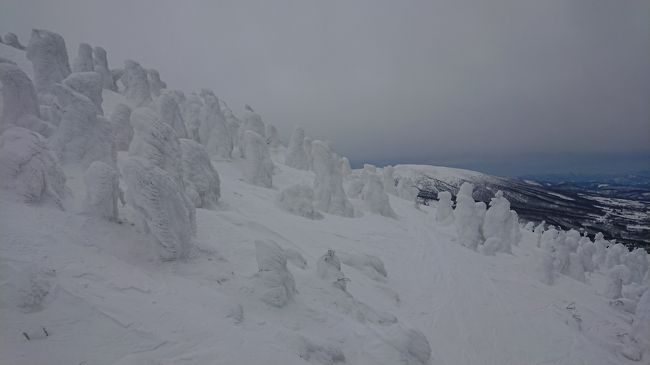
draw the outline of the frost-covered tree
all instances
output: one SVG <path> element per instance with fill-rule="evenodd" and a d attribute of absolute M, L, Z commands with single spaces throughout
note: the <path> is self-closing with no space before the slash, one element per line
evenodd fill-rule
<path fill-rule="evenodd" d="M 381 178 L 376 173 L 371 170 L 364 170 L 364 185 L 361 194 L 361 198 L 365 203 L 368 210 L 373 213 L 392 218 L 397 218 L 397 216 L 390 205 L 389 197 L 384 190 Z"/>
<path fill-rule="evenodd" d="M 305 132 L 300 126 L 296 126 L 293 131 L 289 144 L 287 153 L 285 159 L 285 164 L 290 167 L 305 170 L 309 169 L 309 162 L 307 153 L 304 146 Z"/>
<path fill-rule="evenodd" d="M 221 105 L 218 99 L 211 90 L 203 90 L 201 94 L 203 98 L 203 107 L 200 114 L 201 121 L 198 132 L 200 142 L 205 146 L 209 155 L 227 159 L 232 158 L 233 140 L 229 130 L 226 125 L 225 117 L 221 109 Z"/>
<path fill-rule="evenodd" d="M 319 210 L 329 213 L 347 217 L 351 217 L 355 214 L 353 208 L 347 197 L 343 188 L 343 181 L 338 158 L 334 156 L 327 144 L 321 141 L 314 141 L 312 145 L 313 161 L 313 170 L 315 174 L 314 188 L 316 199 L 316 205 Z"/>
<path fill-rule="evenodd" d="M 297 292 L 295 286 L 295 281 L 293 276 L 287 267 L 287 259 L 284 251 L 276 242 L 268 240 L 256 240 L 255 245 L 256 259 L 259 271 L 258 275 L 265 290 L 260 299 L 269 305 L 277 307 L 283 307 L 292 299 Z"/>
<path fill-rule="evenodd" d="M 154 69 L 147 69 L 147 78 L 151 95 L 157 97 L 161 95 L 161 90 L 167 87 L 166 83 L 161 80 L 160 75 L 158 71 Z"/>
<path fill-rule="evenodd" d="M 604 235 L 600 232 L 595 235 L 594 244 L 595 248 L 595 252 L 593 258 L 595 267 L 603 269 L 606 268 L 605 263 L 607 252 L 608 242 L 604 239 Z"/>
<path fill-rule="evenodd" d="M 24 50 L 27 48 L 21 44 L 16 34 L 11 32 L 9 32 L 5 34 L 3 39 L 3 43 L 20 50 Z"/>
<path fill-rule="evenodd" d="M 160 116 L 161 121 L 169 125 L 174 129 L 177 138 L 187 138 L 188 134 L 182 117 L 180 108 L 176 100 L 174 91 L 166 91 L 158 92 L 159 97 L 156 99 L 155 106 Z"/>
<path fill-rule="evenodd" d="M 133 138 L 134 132 L 130 122 L 131 113 L 131 109 L 129 106 L 120 103 L 115 106 L 111 115 L 110 120 L 112 128 L 115 147 L 117 151 L 128 151 L 130 143 Z"/>
<path fill-rule="evenodd" d="M 94 71 L 94 64 L 93 59 L 92 48 L 89 44 L 85 43 L 80 43 L 78 48 L 78 52 L 77 57 L 73 60 L 72 67 L 72 72 L 89 72 Z"/>
<path fill-rule="evenodd" d="M 26 128 L 38 133 L 46 137 L 50 136 L 54 129 L 52 125 L 40 119 L 40 112 L 35 91 L 31 81 L 27 75 L 18 67 L 9 63 L 0 63 L 0 80 L 2 96 L 0 127 L 0 134 L 3 130 L 12 126 L 16 126 Z"/>
<path fill-rule="evenodd" d="M 436 208 L 436 221 L 441 224 L 446 225 L 450 224 L 454 219 L 452 205 L 452 196 L 450 192 L 446 191 L 440 191 L 438 194 L 438 200 Z"/>
<path fill-rule="evenodd" d="M 544 233 L 545 229 L 545 221 L 543 221 L 538 225 L 534 227 L 533 233 L 535 234 L 536 240 L 536 246 L 539 247 L 540 247 L 542 235 Z"/>
<path fill-rule="evenodd" d="M 607 250 L 605 261 L 605 267 L 609 269 L 613 267 L 622 263 L 622 255 L 628 251 L 626 247 L 621 244 L 611 244 Z"/>
<path fill-rule="evenodd" d="M 498 243 L 498 247 L 495 252 L 500 252 L 511 253 L 511 247 L 513 240 L 512 234 L 513 230 L 512 225 L 512 218 L 509 201 L 504 197 L 502 192 L 498 191 L 495 195 L 495 197 L 491 199 L 490 206 L 486 213 L 483 225 L 483 232 L 487 240 L 492 238 L 492 242 Z"/>
<path fill-rule="evenodd" d="M 586 282 L 585 272 L 585 268 L 582 261 L 580 256 L 576 253 L 569 253 L 569 264 L 568 275 L 574 279 L 582 282 Z"/>
<path fill-rule="evenodd" d="M 101 75 L 93 71 L 88 72 L 75 72 L 70 74 L 62 83 L 78 93 L 88 97 L 94 104 L 97 110 L 97 114 L 103 114 L 102 104 L 103 100 L 102 92 L 103 88 Z"/>
<path fill-rule="evenodd" d="M 305 137 L 304 142 L 303 141 L 305 151 L 307 155 L 308 165 L 309 163 L 309 168 L 312 169 L 313 167 L 313 155 L 312 151 L 313 141 L 310 137 Z M 327 146 L 331 149 L 329 142 L 326 142 Z"/>
<path fill-rule="evenodd" d="M 125 163 L 122 171 L 127 189 L 126 194 L 127 203 L 133 208 L 140 219 L 146 233 L 150 233 L 156 242 L 160 257 L 164 260 L 171 260 L 184 258 L 188 256 L 191 250 L 192 243 L 191 238 L 194 230 L 183 189 L 167 171 L 159 168 L 142 158 L 130 157 Z"/>
<path fill-rule="evenodd" d="M 589 273 L 594 271 L 594 267 L 593 256 L 595 252 L 595 246 L 588 237 L 583 237 L 585 238 L 578 248 L 576 252 L 585 271 Z"/>
<path fill-rule="evenodd" d="M 277 148 L 280 144 L 279 136 L 278 133 L 277 129 L 274 125 L 268 124 L 266 127 L 266 141 L 270 148 Z"/>
<path fill-rule="evenodd" d="M 64 165 L 70 163 L 81 163 L 84 170 L 94 161 L 102 161 L 112 166 L 116 164 L 116 152 L 114 148 L 112 129 L 110 122 L 97 114 L 96 106 L 89 98 L 76 92 L 65 85 L 57 84 L 50 87 L 63 109 L 60 125 L 50 139 L 50 146 Z"/>
<path fill-rule="evenodd" d="M 186 193 L 189 199 L 193 202 L 195 207 L 209 209 L 214 207 L 220 197 L 220 181 L 218 173 L 211 164 L 210 159 L 203 146 L 197 142 L 187 139 L 180 139 L 180 144 L 182 156 L 182 167 Z"/>
<path fill-rule="evenodd" d="M 270 158 L 268 147 L 263 137 L 252 130 L 247 130 L 244 135 L 243 146 L 245 158 L 244 167 L 244 180 L 251 184 L 269 188 L 272 188 L 272 175 L 274 167 L 273 163 Z"/>
<path fill-rule="evenodd" d="M 44 92 L 53 84 L 62 82 L 71 72 L 65 42 L 62 36 L 56 33 L 45 30 L 41 30 L 33 29 L 31 36 L 26 52 L 26 57 L 32 62 L 34 74 L 34 85 L 37 92 Z"/>
<path fill-rule="evenodd" d="M 245 157 L 245 143 L 244 145 L 245 132 L 249 130 L 254 132 L 265 138 L 265 126 L 260 115 L 254 111 L 250 106 L 246 105 L 245 108 L 244 121 L 239 130 L 239 139 L 240 151 L 241 157 Z"/>
<path fill-rule="evenodd" d="M 624 284 L 626 285 L 630 283 L 631 277 L 631 273 L 629 269 L 624 265 L 615 265 L 615 266 L 606 271 L 607 278 L 606 286 L 604 294 L 606 298 L 613 299 L 617 299 L 622 297 L 622 288 Z"/>
<path fill-rule="evenodd" d="M 397 196 L 403 199 L 410 201 L 414 201 L 416 198 L 419 192 L 413 179 L 409 177 L 402 177 L 398 179 L 397 190 Z"/>
<path fill-rule="evenodd" d="M 346 157 L 341 157 L 340 162 L 341 167 L 341 171 L 342 175 L 344 178 L 350 175 L 352 172 L 351 166 L 348 158 Z"/>
<path fill-rule="evenodd" d="M 119 186 L 119 176 L 117 170 L 113 167 L 101 161 L 93 161 L 84 174 L 84 180 L 86 188 L 86 196 L 84 202 L 84 213 L 111 221 L 118 221 L 118 200 L 121 194 Z"/>
<path fill-rule="evenodd" d="M 225 101 L 219 100 L 222 112 L 226 121 L 226 126 L 227 126 L 233 141 L 233 151 L 237 151 L 237 153 L 240 153 L 239 138 L 239 130 L 242 123 L 234 114 Z"/>
<path fill-rule="evenodd" d="M 459 243 L 472 249 L 476 249 L 481 240 L 480 228 L 482 223 L 477 211 L 475 202 L 472 196 L 474 187 L 470 182 L 464 182 L 461 186 L 456 198 L 456 207 L 453 213 L 455 218 L 454 222 L 457 230 Z"/>
<path fill-rule="evenodd" d="M 16 196 L 20 201 L 31 204 L 52 203 L 62 209 L 62 201 L 66 192 L 65 182 L 66 178 L 56 158 L 49 150 L 45 141 L 42 136 L 27 129 L 19 127 L 10 127 L 0 135 L 0 188 Z"/>
<path fill-rule="evenodd" d="M 330 281 L 336 287 L 344 291 L 346 290 L 347 282 L 350 280 L 345 276 L 341 270 L 341 262 L 334 250 L 328 250 L 325 254 L 318 259 L 316 269 L 317 267 L 317 274 L 321 279 Z"/>
<path fill-rule="evenodd" d="M 385 166 L 382 171 L 382 174 L 384 189 L 386 193 L 395 195 L 397 191 L 396 188 L 395 184 L 394 171 L 394 167 L 392 166 Z"/>
<path fill-rule="evenodd" d="M 281 191 L 276 198 L 277 205 L 287 211 L 297 215 L 311 219 L 321 219 L 324 217 L 314 209 L 314 192 L 312 188 L 306 185 L 298 184 L 300 185 L 293 185 Z"/>
<path fill-rule="evenodd" d="M 109 68 L 106 51 L 101 47 L 93 47 L 93 69 L 101 75 L 103 88 L 112 91 L 117 92 L 117 87 L 112 73 Z"/>
<path fill-rule="evenodd" d="M 121 78 L 121 80 L 125 88 L 124 91 L 124 95 L 129 105 L 133 108 L 145 105 L 152 102 L 147 73 L 140 64 L 132 60 L 128 60 L 124 62 L 124 72 Z"/>
<path fill-rule="evenodd" d="M 636 307 L 636 312 L 632 324 L 631 334 L 641 348 L 645 350 L 646 355 L 650 356 L 650 290 L 646 290 L 639 301 Z"/>
<path fill-rule="evenodd" d="M 552 252 L 545 250 L 541 250 L 541 256 L 539 262 L 541 275 L 540 280 L 544 283 L 548 285 L 552 285 L 555 281 L 555 273 L 554 258 Z"/>
<path fill-rule="evenodd" d="M 192 92 L 185 100 L 181 105 L 182 114 L 186 127 L 188 138 L 192 139 L 197 142 L 201 141 L 199 130 L 201 123 L 201 111 L 203 107 L 203 102 L 199 96 L 193 93 Z"/>
<path fill-rule="evenodd" d="M 630 270 L 632 275 L 631 281 L 636 283 L 641 284 L 645 275 L 648 270 L 649 264 L 648 259 L 648 255 L 645 250 L 641 248 L 638 248 L 630 252 L 624 253 L 622 256 L 622 260 L 623 264 L 627 266 Z"/>

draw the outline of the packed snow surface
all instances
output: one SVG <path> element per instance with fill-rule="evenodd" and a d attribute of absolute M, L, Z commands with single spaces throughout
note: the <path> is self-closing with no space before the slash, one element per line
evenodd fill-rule
<path fill-rule="evenodd" d="M 384 186 L 381 196 L 391 209 L 390 217 L 374 214 L 367 198 L 346 196 L 343 186 L 359 171 L 347 171 L 349 165 L 324 142 L 315 141 L 306 153 L 313 157 L 312 171 L 285 165 L 287 149 L 280 144 L 267 151 L 261 117 L 249 110 L 239 140 L 233 132 L 230 141 L 242 145 L 246 159 L 207 154 L 199 143 L 176 139 L 176 130 L 155 114 L 155 106 L 127 109 L 152 102 L 146 73 L 139 64 L 127 62 L 126 97 L 104 88 L 101 105 L 121 143 L 115 164 L 113 152 L 94 152 L 102 138 L 79 141 L 81 155 L 65 160 L 63 172 L 44 140 L 26 129 L 10 129 L 1 139 L 0 150 L 7 149 L 0 202 L 0 362 L 15 365 L 64 364 L 400 364 L 644 364 L 650 359 L 650 296 L 646 254 L 625 252 L 598 236 L 594 243 L 573 233 L 544 228 L 522 229 L 504 198 L 496 198 L 486 213 L 486 206 L 472 202 L 470 185 L 455 209 L 447 193 L 433 206 L 414 206 L 412 178 L 424 172 L 454 182 L 479 173 L 442 167 L 399 165 L 393 173 L 402 177 L 395 190 L 386 188 L 393 172 L 387 172 L 373 185 Z M 43 46 L 31 41 L 41 85 L 66 79 L 67 56 L 61 55 L 59 38 L 43 32 L 50 39 Z M 87 111 L 94 108 L 91 99 L 71 94 L 75 103 L 62 123 L 89 128 L 100 123 Z M 0 43 L 0 56 L 29 67 L 24 73 L 34 76 L 23 51 Z M 195 96 L 189 109 L 181 104 L 181 115 L 194 116 L 185 125 L 200 123 L 200 99 Z M 224 103 L 223 114 L 228 131 L 240 123 Z M 64 130 L 65 141 L 77 142 L 79 127 Z M 187 203 L 186 189 L 193 190 L 194 205 L 210 207 L 196 209 Z M 84 160 L 92 152 L 105 163 Z M 477 247 L 496 245 L 486 256 Z M 64 150 L 71 147 L 69 142 L 54 145 Z M 125 190 L 126 205 L 121 202 L 121 189 Z M 22 138 L 30 144 L 14 146 Z M 187 128 L 192 139 L 196 129 Z"/>

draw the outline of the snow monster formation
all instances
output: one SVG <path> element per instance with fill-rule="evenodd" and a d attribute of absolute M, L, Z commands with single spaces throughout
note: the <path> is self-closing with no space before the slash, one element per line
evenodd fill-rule
<path fill-rule="evenodd" d="M 332 153 L 328 145 L 324 142 L 318 140 L 313 142 L 312 146 L 313 160 L 313 170 L 315 173 L 314 189 L 315 193 L 316 205 L 319 210 L 332 214 L 348 217 L 353 217 L 354 213 L 352 205 L 347 198 L 343 186 L 343 179 L 339 163 L 339 158 Z"/>
<path fill-rule="evenodd" d="M 100 74 L 93 71 L 87 72 L 75 72 L 69 75 L 63 82 L 63 84 L 69 87 L 73 90 L 89 98 L 97 108 L 97 113 L 103 115 L 102 102 L 103 104 L 102 88 L 102 79 Z"/>
<path fill-rule="evenodd" d="M 169 125 L 174 129 L 177 138 L 187 138 L 188 134 L 182 117 L 180 108 L 177 102 L 173 91 L 163 91 L 156 100 L 155 105 L 160 116 L 161 121 Z"/>
<path fill-rule="evenodd" d="M 180 139 L 180 145 L 182 157 L 182 168 L 186 194 L 193 203 L 196 208 L 204 208 L 209 209 L 214 208 L 220 196 L 220 179 L 218 174 L 211 164 L 210 159 L 203 146 L 195 141 L 188 139 Z"/>
<path fill-rule="evenodd" d="M 92 48 L 89 44 L 85 43 L 81 43 L 78 49 L 78 53 L 77 57 L 73 60 L 72 67 L 72 72 L 87 72 L 94 71 L 94 65 L 92 52 Z"/>
<path fill-rule="evenodd" d="M 469 248 L 474 249 L 482 242 L 482 238 L 480 232 L 482 221 L 478 214 L 475 202 L 472 196 L 474 185 L 468 182 L 464 182 L 461 186 L 457 195 L 456 203 L 456 207 L 454 211 L 455 223 L 459 241 L 460 244 Z"/>
<path fill-rule="evenodd" d="M 26 57 L 32 62 L 34 74 L 34 85 L 37 92 L 45 92 L 54 84 L 62 82 L 71 72 L 65 42 L 62 36 L 50 31 L 33 29 L 31 36 L 26 52 Z"/>
<path fill-rule="evenodd" d="M 124 91 L 124 95 L 131 107 L 139 107 L 148 104 L 152 102 L 148 79 L 147 73 L 140 64 L 132 60 L 128 60 L 124 62 L 124 73 L 121 78 L 121 80 L 125 87 Z"/>
<path fill-rule="evenodd" d="M 93 69 L 101 75 L 103 88 L 115 92 L 118 90 L 112 73 L 109 68 L 106 51 L 101 47 L 93 47 Z"/>
<path fill-rule="evenodd" d="M 296 126 L 293 131 L 289 144 L 287 153 L 285 159 L 285 164 L 290 167 L 303 170 L 308 170 L 310 166 L 309 162 L 309 158 L 304 145 L 305 134 L 304 130 L 300 126 Z"/>
<path fill-rule="evenodd" d="M 62 209 L 62 200 L 66 193 L 65 176 L 55 156 L 50 151 L 43 137 L 36 133 L 27 129 L 19 127 L 10 127 L 0 135 L 0 189 L 13 195 L 21 202 L 32 204 L 52 204 Z"/>
<path fill-rule="evenodd" d="M 118 200 L 121 194 L 119 186 L 119 176 L 117 170 L 113 167 L 101 161 L 93 161 L 84 174 L 84 180 L 86 188 L 86 196 L 84 202 L 84 212 L 89 215 L 104 219 L 111 221 L 118 221 Z"/>
<path fill-rule="evenodd" d="M 246 130 L 244 134 L 243 145 L 243 150 L 245 155 L 244 172 L 244 180 L 251 184 L 268 188 L 272 188 L 272 177 L 274 166 L 270 158 L 268 147 L 263 137 L 257 133 L 251 130 Z"/>
<path fill-rule="evenodd" d="M 261 300 L 267 304 L 276 307 L 283 307 L 292 299 L 297 292 L 295 285 L 295 281 L 293 276 L 287 267 L 287 260 L 285 252 L 278 244 L 271 240 L 268 239 L 264 240 L 255 240 L 255 253 L 259 271 L 257 275 L 265 292 L 261 296 Z"/>
<path fill-rule="evenodd" d="M 313 203 L 314 199 L 314 190 L 309 186 L 300 184 L 298 185 L 293 185 L 281 191 L 276 198 L 276 205 L 293 214 L 310 219 L 323 219 L 323 215 L 316 211 Z"/>
<path fill-rule="evenodd" d="M 131 142 L 133 138 L 134 132 L 130 122 L 131 112 L 131 108 L 124 104 L 119 104 L 114 107 L 113 112 L 110 117 L 110 121 L 112 126 L 113 135 L 116 151 L 128 151 Z"/>

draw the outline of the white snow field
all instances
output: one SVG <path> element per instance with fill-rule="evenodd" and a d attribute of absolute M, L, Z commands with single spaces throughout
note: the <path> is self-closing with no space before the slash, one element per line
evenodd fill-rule
<path fill-rule="evenodd" d="M 280 145 L 269 148 L 273 165 L 272 188 L 247 183 L 241 178 L 248 162 L 238 157 L 227 159 L 211 155 L 219 187 L 208 209 L 196 208 L 196 233 L 183 234 L 190 251 L 175 260 L 161 260 L 157 234 L 140 220 L 152 219 L 145 210 L 134 211 L 131 199 L 121 200 L 122 189 L 129 195 L 123 167 L 133 165 L 126 150 L 118 151 L 119 190 L 110 191 L 111 205 L 120 194 L 117 215 L 87 214 L 86 172 L 81 165 L 64 165 L 66 193 L 61 204 L 38 204 L 15 198 L 13 190 L 0 187 L 0 364 L 15 365 L 65 364 L 130 365 L 199 364 L 497 364 L 637 364 L 649 361 L 650 294 L 640 300 L 650 281 L 645 253 L 628 254 L 608 249 L 609 260 L 633 271 L 635 279 L 621 281 L 622 296 L 611 301 L 605 295 L 614 278 L 606 267 L 587 271 L 584 282 L 563 274 L 562 258 L 577 246 L 576 236 L 542 228 L 535 233 L 515 224 L 510 252 L 486 255 L 462 242 L 464 229 L 436 220 L 436 206 L 417 206 L 391 189 L 386 189 L 394 218 L 373 213 L 361 198 L 349 199 L 355 217 L 311 211 L 308 192 L 299 197 L 310 213 L 306 218 L 277 202 L 280 193 L 297 184 L 315 187 L 315 172 L 285 165 L 286 146 Z M 424 171 L 443 180 L 461 179 L 479 173 L 447 168 L 403 165 L 395 167 L 396 175 L 408 176 L 410 171 Z M 0 58 L 12 60 L 32 78 L 32 67 L 22 51 L 0 43 Z M 153 190 L 149 199 L 158 198 L 164 214 L 186 213 L 187 206 Z M 102 109 L 108 117 L 119 104 L 129 104 L 123 95 L 104 89 Z M 581 259 L 592 263 L 592 255 L 606 249 L 579 249 Z M 591 247 L 592 241 L 585 238 L 580 247 Z M 339 157 L 333 153 L 331 161 L 338 165 Z M 184 194 L 179 180 L 177 195 Z M 146 103 L 147 95 L 140 95 L 140 101 Z"/>

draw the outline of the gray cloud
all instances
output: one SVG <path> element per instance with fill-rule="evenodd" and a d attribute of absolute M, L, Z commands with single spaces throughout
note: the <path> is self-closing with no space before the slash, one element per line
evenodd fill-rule
<path fill-rule="evenodd" d="M 80 41 L 105 46 L 113 67 L 130 57 L 158 70 L 170 86 L 188 91 L 208 87 L 238 109 L 248 102 L 269 122 L 278 126 L 286 140 L 294 124 L 302 124 L 310 137 L 332 140 L 339 151 L 354 160 L 451 163 L 460 159 L 476 161 L 479 169 L 482 159 L 554 153 L 616 154 L 650 150 L 650 2 L 642 0 L 482 0 L 313 2 L 301 1 L 126 1 L 17 0 L 4 2 L 0 16 L 1 31 L 15 31 L 25 43 L 31 28 L 47 28 L 63 34 L 73 55 Z"/>

